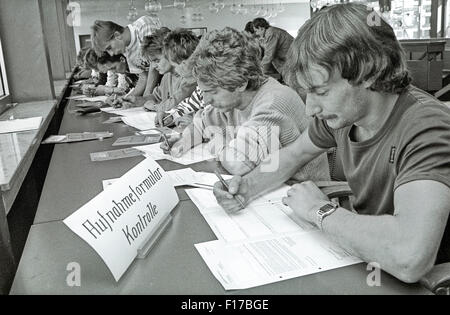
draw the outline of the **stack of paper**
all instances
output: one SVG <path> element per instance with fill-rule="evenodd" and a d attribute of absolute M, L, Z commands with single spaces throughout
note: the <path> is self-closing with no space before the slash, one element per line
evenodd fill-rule
<path fill-rule="evenodd" d="M 0 134 L 5 133 L 9 133 L 25 131 L 38 129 L 40 126 L 42 121 L 42 117 L 32 117 L 34 118 L 19 119 L 0 121 Z"/>

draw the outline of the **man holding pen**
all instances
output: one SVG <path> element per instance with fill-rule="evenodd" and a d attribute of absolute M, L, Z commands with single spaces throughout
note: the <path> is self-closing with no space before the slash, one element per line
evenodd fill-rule
<path fill-rule="evenodd" d="M 352 3 L 334 5 L 320 10 L 302 26 L 293 44 L 288 66 L 291 82 L 307 91 L 306 112 L 315 118 L 307 131 L 293 143 L 270 156 L 268 160 L 279 159 L 279 168 L 274 172 L 264 172 L 260 167 L 243 177 L 234 177 L 229 183 L 229 189 L 219 182 L 215 185 L 214 194 L 223 208 L 231 212 L 241 210 L 242 206 L 233 197 L 237 195 L 246 203 L 258 194 L 284 182 L 299 168 L 315 157 L 332 147 L 336 147 L 349 185 L 355 197 L 353 204 L 356 214 L 329 201 L 314 183 L 307 181 L 292 187 L 282 201 L 300 218 L 312 223 L 348 251 L 368 262 L 376 262 L 387 272 L 405 282 L 411 283 L 419 280 L 437 263 L 450 262 L 450 234 L 448 220 L 450 209 L 450 109 L 428 94 L 411 85 L 404 54 L 391 27 L 373 10 L 362 4 Z"/>

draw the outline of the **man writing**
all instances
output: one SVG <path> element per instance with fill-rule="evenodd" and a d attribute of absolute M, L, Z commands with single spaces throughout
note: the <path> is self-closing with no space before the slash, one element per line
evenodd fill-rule
<path fill-rule="evenodd" d="M 234 198 L 235 195 L 246 203 L 259 193 L 279 185 L 314 157 L 332 147 L 336 147 L 346 178 L 355 197 L 354 205 L 355 213 L 335 205 L 310 181 L 294 185 L 283 200 L 299 217 L 316 225 L 328 236 L 350 252 L 368 262 L 377 262 L 382 269 L 405 282 L 416 282 L 436 264 L 450 261 L 449 230 L 447 222 L 450 208 L 450 109 L 431 96 L 411 85 L 404 55 L 391 27 L 374 12 L 364 5 L 353 3 L 332 6 L 321 10 L 305 23 L 294 42 L 288 68 L 290 81 L 307 91 L 306 112 L 315 117 L 308 130 L 292 144 L 271 155 L 268 160 L 279 159 L 279 167 L 276 172 L 266 173 L 259 167 L 243 177 L 234 177 L 229 183 L 229 191 L 220 183 L 216 183 L 214 193 L 222 207 L 231 212 L 242 208 Z"/>

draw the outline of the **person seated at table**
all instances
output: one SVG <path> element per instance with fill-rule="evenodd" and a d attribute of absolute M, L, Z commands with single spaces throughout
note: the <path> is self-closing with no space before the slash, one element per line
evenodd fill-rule
<path fill-rule="evenodd" d="M 84 58 L 89 48 L 85 48 L 81 49 L 77 56 L 77 60 L 74 69 L 73 79 L 76 81 L 88 79 L 91 77 L 92 70 L 85 67 L 85 65 Z"/>
<path fill-rule="evenodd" d="M 172 96 L 163 101 L 158 104 L 153 100 L 149 100 L 145 104 L 146 109 L 158 112 L 158 117 L 162 116 L 164 112 L 176 107 L 181 102 L 190 96 L 194 92 L 197 85 L 196 81 L 191 72 L 182 70 L 185 65 L 184 65 L 195 50 L 199 41 L 197 36 L 191 31 L 184 29 L 177 29 L 166 35 L 163 44 L 164 45 L 163 52 L 165 59 L 167 59 L 174 69 L 173 71 L 181 78 L 177 89 Z"/>
<path fill-rule="evenodd" d="M 203 94 L 203 102 L 210 105 L 195 115 L 193 123 L 184 130 L 180 139 L 172 139 L 173 145 L 170 153 L 176 157 L 205 140 L 210 140 L 210 149 L 230 174 L 246 174 L 261 162 L 268 154 L 296 140 L 305 129 L 308 123 L 308 119 L 305 114 L 305 105 L 296 93 L 290 88 L 263 74 L 258 57 L 260 53 L 257 43 L 243 32 L 228 27 L 220 31 L 213 31 L 204 36 L 193 58 L 193 74 Z M 325 179 L 329 179 L 327 156 L 323 155 L 307 167 L 309 175 Z M 163 144 L 162 149 L 168 150 Z"/>
<path fill-rule="evenodd" d="M 145 102 L 150 102 L 155 105 L 167 100 L 169 98 L 179 89 L 181 81 L 180 76 L 174 71 L 174 67 L 172 65 L 167 59 L 163 52 L 163 42 L 165 38 L 171 31 L 167 28 L 158 29 L 153 35 L 145 37 L 142 47 L 142 54 L 163 77 L 159 85 L 155 88 L 151 94 L 143 97 L 138 97 L 132 96 L 123 98 L 122 108 L 137 107 L 144 106 Z"/>
<path fill-rule="evenodd" d="M 92 27 L 92 33 L 91 37 L 92 45 L 99 57 L 105 52 L 111 55 L 124 55 L 127 61 L 131 73 L 139 75 L 139 79 L 135 88 L 131 91 L 130 95 L 141 96 L 150 93 L 157 85 L 160 82 L 161 78 L 157 71 L 149 68 L 149 63 L 141 55 L 141 46 L 145 36 L 151 35 L 156 29 L 161 28 L 157 20 L 148 16 L 144 16 L 124 27 L 111 21 L 105 21 L 97 20 Z"/>
<path fill-rule="evenodd" d="M 309 181 L 292 186 L 283 201 L 298 217 L 315 225 L 329 238 L 342 246 L 345 250 L 367 262 L 375 262 L 384 270 L 402 281 L 410 283 L 418 281 L 436 264 L 450 261 L 450 231 L 448 220 L 450 209 L 450 108 L 425 92 L 411 85 L 404 52 L 391 26 L 377 13 L 366 5 L 355 3 L 346 3 L 327 7 L 315 13 L 301 28 L 294 42 L 288 64 L 288 82 L 298 85 L 307 91 L 306 112 L 314 118 L 308 131 L 291 144 L 270 156 L 266 162 L 276 158 L 280 167 L 274 172 L 263 172 L 259 167 L 245 176 L 231 178 L 228 190 L 220 183 L 215 184 L 214 193 L 220 205 L 229 212 L 241 210 L 241 205 L 233 197 L 238 197 L 245 205 L 259 193 L 283 183 L 300 167 L 316 156 L 335 146 L 346 177 L 354 196 L 353 211 L 349 211 L 330 201 L 313 182 Z"/>
<path fill-rule="evenodd" d="M 138 79 L 137 75 L 129 73 L 128 66 L 126 59 L 123 55 L 110 56 L 109 54 L 105 53 L 97 59 L 97 67 L 100 73 L 107 73 L 107 78 L 106 83 L 92 88 L 91 94 L 99 96 L 102 95 L 124 95 L 130 91 L 131 89 L 135 87 Z"/>
<path fill-rule="evenodd" d="M 106 73 L 101 73 L 98 68 L 98 57 L 93 49 L 88 49 L 84 57 L 84 65 L 85 69 L 91 69 L 91 77 L 83 82 L 80 86 L 82 93 L 89 96 L 93 96 L 93 92 L 97 86 L 106 84 L 107 77 Z"/>

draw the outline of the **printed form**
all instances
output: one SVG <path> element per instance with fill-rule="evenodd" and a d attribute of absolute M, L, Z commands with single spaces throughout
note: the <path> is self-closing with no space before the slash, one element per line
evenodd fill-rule
<path fill-rule="evenodd" d="M 306 275 L 359 263 L 362 261 L 352 256 L 336 244 L 326 238 L 324 234 L 311 224 L 297 218 L 289 207 L 282 204 L 282 200 L 290 186 L 283 185 L 279 188 L 261 196 L 250 203 L 245 209 L 233 214 L 229 214 L 218 205 L 212 191 L 201 189 L 191 189 L 185 191 L 200 211 L 219 240 L 197 244 L 196 248 L 214 275 L 226 290 L 244 289 Z"/>
<path fill-rule="evenodd" d="M 214 275 L 226 290 L 245 289 L 324 271 L 343 267 L 362 262 L 357 258 L 352 256 L 341 248 L 330 241 L 319 231 L 309 231 L 311 232 L 273 236 L 265 238 L 228 243 L 220 240 L 196 244 L 196 248 Z"/>

